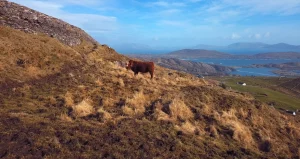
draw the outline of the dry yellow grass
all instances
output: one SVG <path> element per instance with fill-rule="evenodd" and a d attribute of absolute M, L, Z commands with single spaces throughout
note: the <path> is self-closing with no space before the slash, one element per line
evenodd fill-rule
<path fill-rule="evenodd" d="M 74 102 L 72 94 L 68 91 L 65 95 L 65 105 L 68 107 L 72 107 L 74 104 Z"/>
<path fill-rule="evenodd" d="M 201 108 L 201 112 L 204 114 L 208 115 L 212 113 L 211 106 L 208 105 L 204 103 L 202 103 Z"/>
<path fill-rule="evenodd" d="M 130 107 L 125 105 L 125 106 L 122 107 L 122 112 L 126 115 L 130 116 L 134 116 L 136 114 L 134 110 L 132 110 L 134 109 Z"/>
<path fill-rule="evenodd" d="M 194 134 L 196 129 L 196 126 L 191 123 L 188 121 L 187 121 L 183 123 L 180 127 L 183 132 L 190 134 Z"/>
<path fill-rule="evenodd" d="M 112 81 L 116 84 L 121 87 L 124 87 L 125 86 L 124 82 L 122 78 L 112 77 Z"/>
<path fill-rule="evenodd" d="M 129 73 L 129 69 L 128 71 L 125 67 L 118 66 L 119 75 L 120 73 L 121 75 L 124 74 L 128 74 Z"/>
<path fill-rule="evenodd" d="M 52 96 L 51 96 L 47 99 L 49 100 L 49 104 L 54 105 L 56 104 L 56 99 Z"/>
<path fill-rule="evenodd" d="M 244 126 L 243 124 L 237 121 L 232 121 L 228 123 L 228 126 L 233 129 L 234 134 L 233 135 L 233 140 L 234 138 L 237 142 L 238 141 L 244 145 L 242 146 L 249 147 L 252 145 L 253 145 L 254 141 L 252 137 L 252 134 L 248 127 Z"/>
<path fill-rule="evenodd" d="M 191 111 L 189 107 L 187 106 L 186 105 L 183 101 L 178 99 L 179 98 L 175 98 L 171 103 L 169 106 L 170 112 L 171 117 L 174 119 L 175 119 L 179 118 L 183 120 L 187 120 L 194 117 L 194 115 Z"/>
<path fill-rule="evenodd" d="M 102 81 L 98 78 L 95 82 L 97 86 L 102 86 L 103 85 Z"/>
<path fill-rule="evenodd" d="M 75 117 L 84 117 L 89 115 L 93 113 L 94 113 L 94 109 L 92 105 L 90 105 L 88 100 L 86 99 L 84 100 L 78 104 L 72 107 L 73 108 L 72 115 Z"/>
<path fill-rule="evenodd" d="M 262 125 L 266 124 L 264 122 L 264 118 L 262 116 L 256 115 L 252 115 L 250 119 L 251 119 L 252 124 L 257 126 Z"/>
<path fill-rule="evenodd" d="M 237 110 L 232 108 L 228 111 L 223 111 L 222 115 L 220 119 L 220 122 L 224 125 L 232 129 L 233 133 L 233 139 L 240 142 L 246 148 L 251 146 L 254 144 L 254 140 L 253 139 L 252 134 L 249 128 L 241 123 L 236 116 Z"/>
<path fill-rule="evenodd" d="M 202 92 L 200 97 L 202 98 L 200 98 L 201 102 L 202 102 L 207 104 L 211 102 L 211 97 L 203 92 Z"/>
<path fill-rule="evenodd" d="M 142 90 L 140 91 L 135 93 L 133 97 L 131 98 L 126 99 L 126 101 L 125 108 L 122 110 L 126 109 L 124 110 L 130 114 L 132 114 L 128 112 L 132 112 L 128 109 L 131 108 L 134 112 L 134 114 L 139 115 L 137 114 L 141 114 L 145 112 L 145 106 L 147 102 L 146 98 Z"/>
<path fill-rule="evenodd" d="M 209 128 L 210 136 L 215 137 L 213 138 L 218 138 L 219 136 L 219 134 L 215 126 L 216 125 L 210 125 Z"/>
<path fill-rule="evenodd" d="M 213 158 L 231 157 L 223 151 L 230 150 L 236 152 L 238 158 L 242 158 L 245 152 L 240 149 L 246 146 L 249 158 L 270 158 L 276 155 L 292 158 L 297 149 L 290 153 L 289 144 L 298 146 L 294 139 L 300 138 L 298 124 L 295 120 L 288 124 L 287 123 L 292 117 L 275 113 L 268 108 L 262 108 L 258 105 L 241 94 L 217 88 L 213 88 L 203 85 L 206 83 L 201 79 L 196 79 L 189 75 L 156 67 L 154 80 L 150 80 L 149 74 L 134 76 L 134 73 L 107 60 L 111 52 L 103 52 L 108 48 L 100 47 L 100 49 L 86 55 L 79 65 L 71 64 L 77 60 L 68 55 L 78 52 L 71 51 L 65 55 L 59 50 L 52 56 L 44 59 L 51 62 L 46 75 L 52 76 L 28 82 L 23 78 L 29 65 L 24 67 L 16 66 L 16 59 L 10 59 L 9 64 L 5 63 L 5 69 L 9 69 L 10 65 L 15 67 L 19 72 L 10 71 L 7 78 L 21 80 L 25 87 L 12 84 L 7 91 L 16 88 L 16 92 L 1 94 L 0 104 L 5 105 L 1 111 L 4 115 L 8 112 L 17 112 L 14 117 L 18 117 L 22 123 L 19 130 L 23 131 L 25 127 L 32 128 L 39 130 L 42 122 L 47 124 L 54 131 L 63 132 L 58 141 L 63 141 L 67 138 L 64 134 L 72 134 L 69 139 L 80 139 L 83 133 L 87 142 L 76 141 L 72 144 L 61 142 L 62 148 L 60 152 L 53 151 L 53 155 L 57 155 L 61 152 L 65 152 L 77 154 L 82 153 L 85 147 L 97 147 L 101 141 L 106 140 L 100 136 L 110 136 L 113 127 L 113 134 L 120 138 L 123 142 L 113 144 L 117 147 L 108 147 L 107 153 L 114 155 L 109 157 L 116 157 L 124 151 L 140 154 L 144 153 L 144 149 L 139 149 L 127 140 L 145 142 L 140 144 L 149 147 L 149 154 L 166 155 L 165 158 L 179 157 L 175 152 L 164 152 L 165 149 L 169 149 L 171 144 L 175 146 L 177 152 L 184 152 L 191 158 L 197 158 L 207 149 Z M 14 123 L 4 128 L 6 139 L 12 138 L 13 133 L 5 133 L 11 130 L 17 130 L 19 121 L 2 116 L 1 121 Z M 258 151 L 258 145 L 264 141 L 272 143 L 270 156 L 266 156 Z M 40 138 L 31 138 L 35 141 L 44 141 L 43 138 L 51 138 L 53 134 L 41 129 L 42 135 L 35 135 L 35 137 L 43 136 Z M 77 129 L 78 133 L 71 133 L 76 127 L 69 123 L 65 125 L 63 121 L 70 122 L 76 121 L 78 125 L 86 125 L 82 130 Z M 28 57 L 20 54 L 21 59 L 41 58 L 51 52 L 51 48 L 39 57 L 35 57 L 35 53 Z M 60 107 L 62 103 L 61 98 L 65 99 L 65 104 L 73 110 L 70 115 L 65 113 L 69 109 Z M 35 61 L 29 64 L 33 66 L 32 72 L 34 72 L 37 66 L 45 61 Z M 92 151 L 86 153 L 87 158 L 96 157 L 87 155 L 104 153 L 102 151 Z M 163 142 L 162 148 L 156 146 L 158 136 Z M 206 140 L 204 145 L 201 139 L 208 139 L 208 135 L 215 137 L 211 141 Z M 18 142 L 16 148 L 9 152 L 17 152 L 22 142 Z M 247 115 L 250 107 L 253 111 L 250 119 Z M 252 135 L 258 131 L 259 135 L 254 141 Z M 130 135 L 122 135 L 127 128 Z M 79 67 L 83 70 L 70 69 L 74 66 Z M 229 129 L 233 138 L 227 138 Z M 193 134 L 199 135 L 200 130 L 204 132 L 196 138 Z M 76 118 L 85 117 L 84 120 L 73 120 Z M 181 130 L 183 134 L 176 134 L 176 130 Z M 60 122 L 52 119 L 52 117 L 59 118 Z M 62 64 L 66 70 L 60 71 Z M 159 137 L 166 133 L 167 138 Z M 17 114 L 24 111 L 29 114 Z M 277 132 L 273 130 L 281 130 L 282 134 Z M 40 87 L 40 83 L 45 84 L 44 87 Z M 77 104 L 81 99 L 85 99 L 81 103 Z M 49 142 L 42 145 L 48 147 Z M 51 73 L 52 67 L 56 70 Z M 88 102 L 87 97 L 93 100 Z M 37 123 L 32 126 L 32 121 Z M 218 148 L 213 144 L 218 143 Z M 52 152 L 53 149 L 46 149 Z M 158 102 L 152 107 L 154 102 Z M 89 130 L 93 134 L 88 134 Z M 99 149 L 106 148 L 100 146 Z M 11 52 L 7 51 L 4 55 Z M 49 39 L 46 43 L 51 42 Z"/>
<path fill-rule="evenodd" d="M 162 106 L 161 102 L 156 102 L 154 105 L 154 118 L 158 120 L 169 121 L 171 121 L 170 116 L 166 113 L 162 111 L 163 104 Z"/>
<path fill-rule="evenodd" d="M 295 138 L 300 138 L 300 128 L 296 127 L 293 123 L 289 122 L 286 124 L 286 126 L 287 132 L 292 136 Z"/>
<path fill-rule="evenodd" d="M 216 111 L 214 111 L 212 115 L 213 115 L 214 119 L 218 120 L 216 121 L 221 121 L 222 119 L 221 115 L 219 115 L 221 114 Z"/>
<path fill-rule="evenodd" d="M 101 114 L 104 121 L 108 121 L 108 120 L 112 119 L 112 117 L 110 113 L 106 111 L 102 108 L 100 108 L 96 111 Z"/>
<path fill-rule="evenodd" d="M 123 79 L 119 78 L 118 84 L 122 87 L 126 86 L 125 85 Z"/>
<path fill-rule="evenodd" d="M 248 117 L 248 112 L 243 109 L 244 108 L 240 108 L 238 109 L 238 113 L 243 119 L 244 117 L 244 119 Z"/>
<path fill-rule="evenodd" d="M 223 119 L 225 119 L 225 121 L 231 120 L 235 120 L 236 122 L 237 118 L 236 116 L 235 113 L 236 115 L 236 110 L 235 109 L 231 109 L 228 111 L 223 111 L 222 116 Z"/>
<path fill-rule="evenodd" d="M 70 117 L 65 113 L 64 113 L 60 115 L 59 119 L 63 121 L 69 122 L 73 122 L 72 118 Z"/>
<path fill-rule="evenodd" d="M 171 121 L 170 116 L 164 112 L 160 110 L 156 109 L 155 112 L 155 117 L 157 120 L 170 121 Z"/>
<path fill-rule="evenodd" d="M 41 69 L 37 68 L 39 67 L 30 66 L 26 68 L 28 75 L 34 78 L 38 78 L 41 74 L 42 76 L 42 72 Z"/>
<path fill-rule="evenodd" d="M 114 100 L 111 98 L 104 98 L 102 102 L 103 106 L 103 107 L 108 108 L 113 106 L 114 104 Z"/>

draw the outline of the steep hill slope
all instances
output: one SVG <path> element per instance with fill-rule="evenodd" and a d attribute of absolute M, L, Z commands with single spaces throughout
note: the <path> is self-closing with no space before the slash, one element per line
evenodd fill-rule
<path fill-rule="evenodd" d="M 18 54 L 19 49 L 11 50 L 7 47 L 1 47 L 5 52 L 1 52 L 1 57 L 6 57 L 1 60 L 2 67 L 1 84 L 0 102 L 1 122 L 0 155 L 4 157 L 78 157 L 86 158 L 95 157 L 136 157 L 140 158 L 153 157 L 175 158 L 180 157 L 194 158 L 198 157 L 221 158 L 230 156 L 251 158 L 256 157 L 288 157 L 297 156 L 300 135 L 297 121 L 276 111 L 254 100 L 251 96 L 227 91 L 221 88 L 208 86 L 203 81 L 192 76 L 161 68 L 157 68 L 154 80 L 150 80 L 148 76 L 133 77 L 133 73 L 125 70 L 107 59 L 100 57 L 104 53 L 101 45 L 94 51 L 85 56 L 81 56 L 70 48 L 61 48 L 57 40 L 41 35 L 32 35 L 6 28 L 1 28 L 1 37 L 10 32 L 12 38 L 1 39 L 1 42 L 12 43 L 16 46 L 22 45 L 24 41 L 23 37 L 32 38 L 33 43 L 28 43 L 29 48 L 52 48 L 57 51 L 50 50 L 46 51 L 50 56 L 58 56 L 49 65 L 57 68 L 48 70 L 47 64 L 43 65 L 43 62 L 25 62 L 24 66 L 18 64 L 18 59 L 11 55 Z M 31 50 L 23 49 L 22 53 L 30 59 L 41 60 L 42 52 L 31 54 Z M 39 71 L 28 72 L 28 67 L 38 67 Z M 122 56 L 115 55 L 117 60 L 122 61 Z M 5 61 L 15 61 L 7 65 Z M 15 69 L 19 72 L 14 75 Z M 70 58 L 64 58 L 67 54 Z M 69 55 L 74 52 L 73 57 Z"/>
<path fill-rule="evenodd" d="M 300 137 L 299 118 L 286 115 L 257 101 L 250 95 L 243 93 L 229 91 L 217 86 L 215 81 L 205 81 L 188 74 L 182 73 L 156 66 L 154 79 L 150 80 L 148 75 L 139 75 L 135 78 L 132 73 L 119 65 L 129 59 L 118 54 L 111 48 L 86 41 L 75 47 L 66 46 L 56 39 L 40 34 L 29 34 L 14 29 L 0 26 L 0 90 L 0 157 L 7 158 L 295 158 L 299 157 Z"/>

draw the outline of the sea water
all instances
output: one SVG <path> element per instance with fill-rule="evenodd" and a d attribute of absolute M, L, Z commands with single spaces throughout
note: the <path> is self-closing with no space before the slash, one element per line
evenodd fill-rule
<path fill-rule="evenodd" d="M 254 64 L 268 64 L 272 63 L 273 64 L 277 64 L 291 62 L 300 62 L 300 60 L 298 59 L 216 59 L 206 58 L 202 58 L 200 59 L 188 59 L 188 60 L 197 62 L 201 62 L 209 64 L 213 64 L 227 66 L 233 67 L 237 70 L 232 72 L 231 73 L 231 74 L 245 76 L 281 76 L 279 75 L 275 74 L 271 71 L 278 69 L 276 68 L 266 68 L 262 67 L 258 68 L 253 67 L 255 68 L 248 67 Z"/>

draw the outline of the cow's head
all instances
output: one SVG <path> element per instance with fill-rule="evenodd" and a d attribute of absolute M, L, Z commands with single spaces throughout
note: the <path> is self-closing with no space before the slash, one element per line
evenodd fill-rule
<path fill-rule="evenodd" d="M 126 67 L 127 71 L 129 68 L 130 70 L 133 64 L 133 60 L 131 60 L 127 63 L 126 62 Z"/>

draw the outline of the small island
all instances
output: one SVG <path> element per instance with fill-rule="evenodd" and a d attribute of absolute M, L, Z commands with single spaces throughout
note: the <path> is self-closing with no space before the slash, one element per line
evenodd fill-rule
<path fill-rule="evenodd" d="M 272 64 L 274 63 L 264 64 L 254 64 L 251 66 L 249 67 L 255 68 L 259 68 L 263 67 L 268 68 L 276 68 L 276 70 L 272 71 L 272 72 L 281 76 L 300 76 L 300 62 L 288 62 L 288 63 Z"/>

